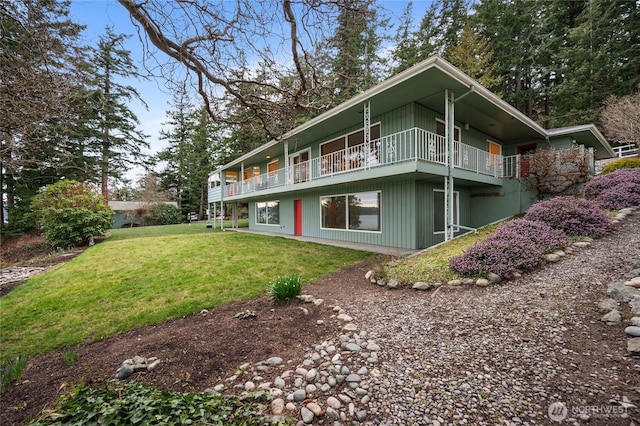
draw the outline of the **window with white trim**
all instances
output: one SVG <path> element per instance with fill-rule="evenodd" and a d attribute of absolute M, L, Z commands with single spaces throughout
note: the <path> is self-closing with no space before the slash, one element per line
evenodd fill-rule
<path fill-rule="evenodd" d="M 256 224 L 279 225 L 279 201 L 272 201 L 268 202 L 255 202 L 255 208 L 256 212 L 255 221 Z"/>
<path fill-rule="evenodd" d="M 438 189 L 434 189 L 434 204 L 433 218 L 434 234 L 443 234 L 445 230 L 445 194 L 444 190 Z M 454 224 L 459 224 L 459 191 L 453 191 L 453 218 Z M 460 228 L 455 227 L 453 232 L 459 232 Z"/>
<path fill-rule="evenodd" d="M 370 231 L 377 232 L 381 231 L 381 191 L 368 192 L 330 196 L 325 196 L 320 198 L 321 213 L 321 228 L 326 229 L 336 229 L 356 231 Z"/>

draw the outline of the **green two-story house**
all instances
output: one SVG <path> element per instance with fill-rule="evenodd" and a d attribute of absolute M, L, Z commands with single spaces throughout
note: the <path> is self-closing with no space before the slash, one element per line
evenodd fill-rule
<path fill-rule="evenodd" d="M 587 125 L 551 130 L 545 129 L 440 57 L 432 57 L 353 98 L 212 172 L 209 177 L 208 201 L 211 212 L 239 203 L 248 204 L 249 227 L 253 230 L 415 250 L 435 245 L 458 234 L 524 211 L 534 202 L 534 195 L 525 191 L 520 181 L 523 171 L 519 156 L 538 147 L 569 147 L 576 144 L 589 152 L 592 160 L 613 157 L 613 150 L 595 126 Z"/>

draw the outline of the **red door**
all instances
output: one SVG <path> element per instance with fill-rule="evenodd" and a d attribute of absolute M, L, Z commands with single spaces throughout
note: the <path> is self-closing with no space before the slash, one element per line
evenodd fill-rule
<path fill-rule="evenodd" d="M 294 221 L 295 219 L 294 234 L 297 235 L 302 235 L 302 201 L 301 199 L 297 199 L 295 200 L 294 201 Z"/>
<path fill-rule="evenodd" d="M 536 150 L 536 144 L 528 144 L 526 145 L 522 145 L 517 147 L 517 154 L 521 156 L 520 159 L 520 172 L 519 177 L 523 178 L 529 176 L 529 166 L 528 162 L 526 158 L 522 157 L 523 156 Z"/>

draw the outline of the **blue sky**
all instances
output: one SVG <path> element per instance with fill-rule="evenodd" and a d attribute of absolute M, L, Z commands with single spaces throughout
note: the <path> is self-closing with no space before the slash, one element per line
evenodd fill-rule
<path fill-rule="evenodd" d="M 142 60 L 142 47 L 135 28 L 130 19 L 128 12 L 115 0 L 72 0 L 70 12 L 70 19 L 75 22 L 86 26 L 83 36 L 84 44 L 96 46 L 100 36 L 105 34 L 106 26 L 112 26 L 115 34 L 126 34 L 131 36 L 126 42 L 126 48 L 131 51 L 131 58 L 136 64 L 140 64 Z M 161 81 L 152 80 L 148 81 L 131 79 L 122 82 L 137 88 L 142 98 L 148 104 L 148 110 L 138 101 L 132 101 L 129 107 L 137 116 L 140 122 L 140 129 L 149 136 L 149 141 L 151 148 L 147 153 L 154 153 L 163 148 L 166 144 L 159 140 L 159 132 L 166 117 L 166 113 L 171 107 L 169 103 L 172 97 L 162 85 Z M 137 174 L 142 174 L 142 169 L 130 171 L 128 178 L 135 178 Z M 145 72 L 142 65 L 138 65 L 139 71 Z"/>

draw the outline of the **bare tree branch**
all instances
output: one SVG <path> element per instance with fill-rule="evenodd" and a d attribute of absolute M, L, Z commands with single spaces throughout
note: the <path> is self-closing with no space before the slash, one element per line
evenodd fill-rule
<path fill-rule="evenodd" d="M 210 116 L 219 123 L 238 124 L 225 110 L 231 101 L 251 112 L 269 137 L 279 137 L 300 111 L 317 109 L 311 95 L 321 81 L 312 58 L 317 43 L 322 40 L 342 5 L 342 1 L 308 0 L 293 2 L 289 0 L 267 0 L 263 1 L 245 0 L 218 0 L 205 2 L 186 0 L 167 2 L 163 0 L 118 0 L 145 33 L 152 44 L 175 61 L 184 65 L 195 78 L 197 91 L 202 98 Z"/>

